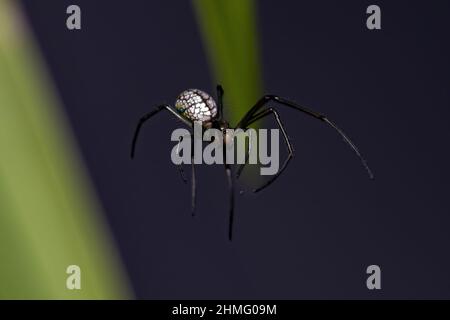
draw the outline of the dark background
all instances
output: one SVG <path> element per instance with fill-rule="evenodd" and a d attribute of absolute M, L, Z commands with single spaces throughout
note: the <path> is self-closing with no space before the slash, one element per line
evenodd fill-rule
<path fill-rule="evenodd" d="M 370 181 L 357 159 L 334 132 L 319 122 L 288 109 L 278 108 L 295 146 L 296 156 L 281 178 L 261 194 L 238 196 L 234 242 L 227 240 L 228 205 L 224 172 L 220 166 L 198 167 L 198 217 L 190 217 L 190 187 L 183 184 L 170 158 L 170 132 L 180 124 L 167 114 L 158 116 L 144 131 L 135 162 L 129 159 L 130 142 L 137 119 L 155 105 L 165 102 L 172 103 L 182 90 L 193 87 L 213 92 L 214 86 L 190 1 L 23 1 L 55 81 L 138 298 L 162 299 L 229 298 L 450 298 L 449 223 L 449 136 L 450 77 L 448 20 L 450 1 L 258 1 L 261 48 L 266 92 L 289 97 L 327 115 L 344 129 L 360 148 L 375 173 L 375 181 Z M 82 8 L 82 31 L 68 31 L 65 25 L 66 7 L 76 3 Z M 366 287 L 366 267 L 373 263 L 382 268 L 382 291 L 369 291 Z M 382 31 L 369 31 L 366 27 L 366 7 L 377 3 L 382 9 Z"/>

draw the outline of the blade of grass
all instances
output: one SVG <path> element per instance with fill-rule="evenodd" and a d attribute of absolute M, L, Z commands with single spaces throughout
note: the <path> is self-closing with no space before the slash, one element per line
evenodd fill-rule
<path fill-rule="evenodd" d="M 203 38 L 205 47 L 209 58 L 209 62 L 217 82 L 223 85 L 226 95 L 226 112 L 232 124 L 236 124 L 244 114 L 256 101 L 262 95 L 262 86 L 258 38 L 256 22 L 256 6 L 254 0 L 193 0 L 193 5 Z"/>
<path fill-rule="evenodd" d="M 106 226 L 101 216 L 101 211 L 82 165 L 65 119 L 61 113 L 58 100 L 22 16 L 16 1 L 2 0 L 0 4 L 0 298 L 17 299 L 88 299 L 129 298 L 130 293 L 126 279 Z M 81 267 L 81 290 L 67 290 L 66 285 L 66 268 L 73 264 Z"/>
<path fill-rule="evenodd" d="M 223 85 L 225 92 L 225 113 L 232 126 L 237 124 L 242 117 L 256 102 L 262 95 L 262 73 L 259 52 L 259 42 L 256 17 L 256 4 L 254 0 L 192 0 L 198 24 L 202 34 L 204 46 L 208 56 L 210 68 L 212 69 L 216 82 Z M 257 174 L 258 166 L 247 166 L 246 171 L 252 179 L 243 178 L 248 182 L 261 183 L 261 176 Z"/>

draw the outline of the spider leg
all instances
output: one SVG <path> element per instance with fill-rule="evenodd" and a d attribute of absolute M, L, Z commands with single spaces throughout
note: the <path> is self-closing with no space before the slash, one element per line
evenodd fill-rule
<path fill-rule="evenodd" d="M 194 164 L 193 145 L 193 140 L 191 140 L 191 165 L 192 169 L 191 176 L 191 210 L 192 216 L 195 216 L 196 196 L 196 185 L 195 168 Z M 186 178 L 182 164 L 177 165 L 182 179 L 184 183 L 187 183 L 187 178 Z M 179 138 L 179 143 L 178 143 L 176 152 L 179 153 L 179 146 L 182 140 L 185 136 Z"/>
<path fill-rule="evenodd" d="M 191 176 L 191 210 L 192 216 L 195 216 L 196 198 L 196 178 L 195 173 L 194 154 L 194 138 L 193 138 L 191 140 L 191 171 L 192 169 Z M 194 135 L 195 134 L 192 134 L 192 138 Z"/>
<path fill-rule="evenodd" d="M 258 101 L 247 113 L 240 121 L 237 126 L 239 128 L 244 128 L 248 126 L 249 121 L 251 121 L 258 110 L 265 106 L 268 102 L 273 101 L 283 105 L 294 109 L 302 112 L 326 123 L 338 132 L 346 143 L 350 146 L 359 158 L 362 164 L 366 170 L 368 174 L 370 179 L 374 178 L 373 174 L 368 165 L 366 161 L 356 146 L 346 135 L 343 131 L 339 128 L 330 120 L 326 116 L 301 106 L 293 102 L 277 96 L 273 95 L 266 95 Z"/>
<path fill-rule="evenodd" d="M 234 187 L 232 174 L 230 165 L 226 164 L 225 163 L 225 168 L 228 184 L 230 197 L 229 200 L 229 231 L 228 233 L 230 242 L 232 239 L 233 232 L 234 212 Z"/>
<path fill-rule="evenodd" d="M 145 115 L 140 119 L 136 128 L 134 136 L 132 141 L 131 154 L 131 158 L 134 158 L 136 145 L 137 141 L 142 125 L 148 120 L 158 113 L 163 110 L 167 110 L 179 119 L 184 123 L 191 128 L 193 128 L 193 123 L 189 120 L 180 115 L 179 113 L 168 105 L 160 105 L 150 112 Z M 195 172 L 194 165 L 193 156 L 193 152 L 191 152 L 192 172 L 192 197 L 191 201 L 192 207 L 192 216 L 195 212 L 196 192 Z M 180 164 L 179 168 L 183 181 L 187 182 L 185 177 L 183 169 Z M 193 151 L 193 139 L 191 139 L 192 147 Z"/>
<path fill-rule="evenodd" d="M 135 149 L 137 141 L 142 125 L 148 120 L 158 113 L 163 110 L 166 110 L 170 112 L 183 122 L 190 127 L 194 127 L 193 126 L 192 122 L 183 117 L 175 110 L 168 105 L 161 105 L 157 107 L 152 111 L 146 114 L 140 119 L 136 128 L 132 142 L 131 151 L 131 158 L 134 158 L 135 153 Z"/>
<path fill-rule="evenodd" d="M 182 163 L 181 163 L 177 165 L 177 169 L 178 168 L 182 179 L 185 184 L 187 183 L 187 179 L 184 172 L 183 165 Z M 180 144 L 183 138 L 185 137 L 179 137 L 179 143 L 178 141 L 176 152 L 178 156 L 179 154 L 179 150 Z"/>
<path fill-rule="evenodd" d="M 254 115 L 254 117 L 250 120 L 249 125 L 269 115 L 273 114 L 278 125 L 282 133 L 285 143 L 287 147 L 288 154 L 283 164 L 276 174 L 272 176 L 273 177 L 259 187 L 253 190 L 254 193 L 258 192 L 262 190 L 274 182 L 281 174 L 286 168 L 290 160 L 293 158 L 294 150 L 288 136 L 283 124 L 277 111 L 273 108 L 269 108 L 258 113 Z"/>
<path fill-rule="evenodd" d="M 195 168 L 194 164 L 193 145 L 193 140 L 191 140 L 191 164 L 192 168 L 191 179 L 191 210 L 192 216 L 195 216 L 196 196 L 196 185 Z M 182 164 L 177 165 L 177 166 L 181 175 L 181 177 L 184 183 L 187 183 L 187 178 L 186 178 Z M 182 140 L 185 136 L 179 138 L 179 143 L 178 143 L 176 152 L 179 153 L 179 146 Z"/>
<path fill-rule="evenodd" d="M 249 160 L 249 155 L 251 151 L 252 147 L 252 140 L 250 137 L 248 147 L 246 151 L 244 163 L 239 165 L 237 170 L 236 173 L 236 179 L 239 179 L 242 173 L 242 172 L 246 165 Z M 247 128 L 243 129 L 246 130 L 247 130 Z M 250 125 L 252 123 L 251 121 Z"/>
<path fill-rule="evenodd" d="M 224 137 L 223 144 L 223 160 L 229 191 L 229 228 L 228 233 L 229 239 L 231 242 L 233 234 L 234 210 L 234 186 L 233 177 L 230 164 L 227 163 L 226 154 L 226 146 L 225 139 Z"/>
<path fill-rule="evenodd" d="M 217 93 L 219 109 L 219 120 L 223 118 L 223 99 L 224 91 L 221 85 L 219 83 L 217 86 Z"/>

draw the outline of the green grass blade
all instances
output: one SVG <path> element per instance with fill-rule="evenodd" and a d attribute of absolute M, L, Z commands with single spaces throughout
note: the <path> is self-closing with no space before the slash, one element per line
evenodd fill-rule
<path fill-rule="evenodd" d="M 192 0 L 197 19 L 208 55 L 211 68 L 218 83 L 222 84 L 225 90 L 226 112 L 232 124 L 236 124 L 245 113 L 260 97 L 262 93 L 262 87 L 258 37 L 256 18 L 256 5 L 254 0 Z"/>
<path fill-rule="evenodd" d="M 130 293 L 122 267 L 101 214 L 101 210 L 80 159 L 55 93 L 16 1 L 0 0 L 0 298 L 17 299 L 89 299 L 128 298 Z M 67 290 L 66 285 L 66 267 L 73 264 L 80 265 L 82 290 Z"/>

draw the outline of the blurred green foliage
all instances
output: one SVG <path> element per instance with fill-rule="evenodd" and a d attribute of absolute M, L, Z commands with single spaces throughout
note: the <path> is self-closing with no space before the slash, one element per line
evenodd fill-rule
<path fill-rule="evenodd" d="M 130 293 L 120 262 L 102 216 L 101 211 L 77 150 L 53 87 L 22 15 L 17 0 L 0 0 L 0 299 L 89 299 L 128 298 Z M 81 290 L 70 290 L 66 289 L 67 267 L 73 264 L 81 267 Z"/>
<path fill-rule="evenodd" d="M 127 280 L 95 195 L 80 159 L 76 144 L 71 135 L 69 126 L 61 110 L 60 103 L 37 50 L 17 2 L 13 0 L 0 0 L 0 299 L 118 299 L 131 297 Z M 261 74 L 256 25 L 255 4 L 254 0 L 192 0 L 216 81 L 225 87 L 228 117 L 234 125 L 262 94 Z M 66 285 L 66 268 L 73 264 L 81 267 L 82 290 L 67 290 Z"/>
<path fill-rule="evenodd" d="M 227 116 L 230 120 L 232 125 L 236 124 L 245 113 L 262 96 L 262 74 L 260 66 L 259 48 L 256 15 L 256 5 L 254 0 L 193 0 L 193 4 L 210 62 L 216 81 L 224 86 L 225 94 L 225 100 Z"/>

